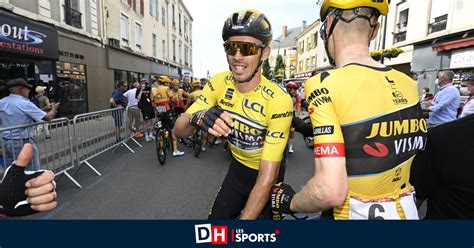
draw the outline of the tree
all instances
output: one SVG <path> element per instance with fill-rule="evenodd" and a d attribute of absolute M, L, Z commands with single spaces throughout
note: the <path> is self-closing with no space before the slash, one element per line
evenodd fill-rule
<path fill-rule="evenodd" d="M 268 58 L 267 60 L 265 60 L 262 66 L 263 73 L 262 71 L 262 73 L 266 78 L 271 79 L 272 75 L 271 69 Z"/>
<path fill-rule="evenodd" d="M 285 70 L 286 66 L 281 55 L 278 55 L 276 61 L 275 67 L 274 70 L 274 74 L 277 79 L 281 82 L 285 77 Z"/>

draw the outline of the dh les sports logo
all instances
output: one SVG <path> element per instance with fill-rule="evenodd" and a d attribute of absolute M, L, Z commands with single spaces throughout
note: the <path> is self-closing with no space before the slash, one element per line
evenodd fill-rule
<path fill-rule="evenodd" d="M 229 243 L 273 243 L 277 241 L 277 237 L 280 233 L 279 229 L 273 232 L 267 233 L 261 233 L 247 232 L 243 229 L 239 228 L 236 229 L 232 228 L 229 233 L 228 226 L 211 226 L 211 224 L 202 224 L 200 225 L 195 225 L 195 238 L 197 244 L 205 243 L 209 243 L 217 245 L 225 245 Z"/>

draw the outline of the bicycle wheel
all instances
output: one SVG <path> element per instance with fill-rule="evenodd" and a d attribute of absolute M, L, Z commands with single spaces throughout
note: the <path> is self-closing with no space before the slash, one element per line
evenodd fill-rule
<path fill-rule="evenodd" d="M 194 157 L 198 157 L 201 151 L 202 137 L 202 131 L 197 129 L 193 135 L 193 153 Z"/>
<path fill-rule="evenodd" d="M 156 150 L 159 163 L 163 166 L 165 164 L 166 160 L 166 144 L 165 135 L 162 129 L 160 129 L 156 134 L 155 140 L 156 142 Z"/>
<path fill-rule="evenodd" d="M 304 136 L 304 141 L 305 145 L 307 148 L 312 149 L 314 148 L 314 144 L 313 137 L 309 136 Z M 308 116 L 304 118 L 303 117 L 303 122 L 306 123 L 311 123 L 310 117 Z"/>

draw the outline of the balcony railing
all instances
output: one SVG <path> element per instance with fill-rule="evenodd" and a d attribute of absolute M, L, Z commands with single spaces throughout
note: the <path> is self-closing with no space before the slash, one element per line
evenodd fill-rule
<path fill-rule="evenodd" d="M 82 29 L 82 13 L 72 8 L 63 5 L 64 9 L 65 19 L 65 23 L 76 28 Z"/>
<path fill-rule="evenodd" d="M 428 34 L 429 34 L 440 31 L 445 30 L 447 26 L 447 16 L 448 16 L 447 14 L 445 15 L 435 18 L 434 22 L 429 24 L 428 29 Z"/>
<path fill-rule="evenodd" d="M 406 31 L 402 31 L 404 32 L 395 33 L 394 36 L 394 44 L 400 42 L 407 40 L 406 39 Z"/>

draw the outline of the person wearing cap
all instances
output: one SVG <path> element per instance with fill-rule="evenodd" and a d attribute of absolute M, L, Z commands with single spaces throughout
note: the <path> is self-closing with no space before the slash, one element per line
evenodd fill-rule
<path fill-rule="evenodd" d="M 216 197 L 208 217 L 210 219 L 258 219 L 261 215 L 266 219 L 281 219 L 280 215 L 273 214 L 269 202 L 270 189 L 274 183 L 282 181 L 284 176 L 283 155 L 288 138 L 288 134 L 293 114 L 293 106 L 290 96 L 280 87 L 263 76 L 261 70 L 263 62 L 269 57 L 272 38 L 272 30 L 270 22 L 264 14 L 256 10 L 248 9 L 232 13 L 224 23 L 222 34 L 223 45 L 230 71 L 219 73 L 210 79 L 195 102 L 178 119 L 174 128 L 177 135 L 184 137 L 191 135 L 196 127 L 214 136 L 227 138 L 232 154 L 232 159 L 226 176 Z"/>
<path fill-rule="evenodd" d="M 43 120 L 48 121 L 52 120 L 57 112 L 60 103 L 55 103 L 51 105 L 51 110 L 47 112 L 43 111 L 27 98 L 33 86 L 21 78 L 9 80 L 6 85 L 10 93 L 10 95 L 0 100 L 0 127 L 5 128 L 29 124 Z M 31 143 L 33 146 L 33 158 L 26 170 L 34 171 L 40 169 L 40 162 L 38 149 L 34 142 L 35 134 L 26 129 L 16 129 L 3 132 L 3 148 L 5 149 L 6 157 L 6 163 L 9 164 L 13 162 L 20 151 L 24 143 Z"/>
<path fill-rule="evenodd" d="M 36 95 L 32 98 L 32 102 L 42 110 L 46 112 L 50 110 L 51 110 L 51 105 L 49 101 L 49 98 L 44 95 L 45 93 L 45 89 L 48 87 L 42 86 L 37 86 L 35 89 Z M 49 140 L 50 136 L 49 126 L 46 122 L 44 125 L 38 126 L 38 132 L 42 132 L 43 128 L 45 131 L 45 138 Z"/>
<path fill-rule="evenodd" d="M 414 197 L 414 190 L 409 181 L 411 164 L 416 154 L 423 149 L 426 143 L 427 123 L 422 115 L 416 82 L 405 74 L 384 65 L 372 59 L 369 52 L 369 43 L 376 37 L 380 27 L 378 20 L 380 15 L 386 16 L 389 10 L 388 0 L 324 0 L 320 10 L 321 24 L 320 35 L 324 43 L 329 60 L 336 69 L 323 72 L 312 77 L 305 82 L 305 92 L 309 107 L 308 111 L 313 128 L 314 146 L 314 174 L 297 194 L 288 183 L 276 185 L 271 189 L 272 211 L 285 213 L 304 212 L 322 212 L 321 218 L 343 220 L 419 219 Z"/>

